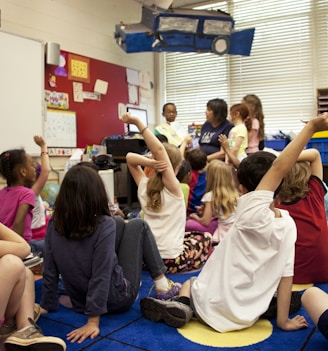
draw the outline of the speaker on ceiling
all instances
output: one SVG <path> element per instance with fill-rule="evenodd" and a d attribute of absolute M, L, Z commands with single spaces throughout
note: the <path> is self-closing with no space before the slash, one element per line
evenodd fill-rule
<path fill-rule="evenodd" d="M 46 53 L 46 63 L 50 65 L 57 65 L 58 67 L 60 60 L 60 45 L 56 43 L 51 42 L 47 42 L 46 45 L 45 49 Z"/>

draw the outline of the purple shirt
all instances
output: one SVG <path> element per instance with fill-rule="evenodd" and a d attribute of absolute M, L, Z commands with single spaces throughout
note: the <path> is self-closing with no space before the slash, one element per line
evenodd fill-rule
<path fill-rule="evenodd" d="M 29 209 L 26 216 L 24 224 L 24 232 L 23 236 L 26 241 L 30 242 L 32 235 L 31 222 L 32 224 L 32 211 L 34 204 L 35 195 L 34 191 L 29 188 L 22 186 L 7 187 L 0 190 L 0 222 L 12 229 L 14 223 L 18 208 L 22 204 L 26 204 L 30 205 Z"/>

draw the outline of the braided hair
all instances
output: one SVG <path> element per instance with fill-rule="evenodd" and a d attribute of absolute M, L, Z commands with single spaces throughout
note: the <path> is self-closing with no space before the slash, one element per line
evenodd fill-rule
<path fill-rule="evenodd" d="M 18 166 L 26 165 L 27 160 L 26 153 L 24 149 L 15 149 L 11 150 L 8 150 L 4 152 L 0 155 L 0 172 L 3 178 L 7 180 L 7 185 L 10 186 L 18 180 L 18 176 L 17 169 L 18 171 Z"/>

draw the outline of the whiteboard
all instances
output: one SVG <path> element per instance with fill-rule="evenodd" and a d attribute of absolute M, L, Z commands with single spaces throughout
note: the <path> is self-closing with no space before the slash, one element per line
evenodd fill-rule
<path fill-rule="evenodd" d="M 51 110 L 47 110 L 45 122 L 45 129 L 44 136 L 48 146 L 51 147 L 76 147 L 77 142 L 76 121 L 76 113 L 71 111 Z"/>
<path fill-rule="evenodd" d="M 8 149 L 19 148 L 23 147 L 29 153 L 33 155 L 40 155 L 40 148 L 34 142 L 32 137 L 36 134 L 43 134 L 44 102 L 44 73 L 45 61 L 44 44 L 40 41 L 0 31 L 0 48 L 1 52 L 0 57 L 0 116 L 1 120 L 0 141 L 0 153 Z"/>

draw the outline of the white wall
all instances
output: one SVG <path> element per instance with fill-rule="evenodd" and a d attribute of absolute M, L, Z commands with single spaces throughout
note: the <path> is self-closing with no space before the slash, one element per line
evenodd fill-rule
<path fill-rule="evenodd" d="M 12 33 L 46 41 L 56 42 L 60 44 L 61 49 L 108 62 L 141 70 L 146 69 L 153 73 L 153 55 L 149 53 L 127 54 L 115 43 L 114 36 L 115 27 L 121 20 L 127 23 L 136 23 L 141 21 L 141 4 L 133 0 L 120 0 L 116 1 L 108 0 L 1 0 L 0 4 L 1 14 L 1 29 Z"/>
<path fill-rule="evenodd" d="M 0 23 L 0 29 L 7 32 L 47 42 L 54 42 L 60 44 L 61 49 L 67 51 L 111 63 L 135 69 L 149 71 L 152 81 L 154 81 L 154 53 L 147 53 L 127 54 L 116 44 L 114 37 L 115 25 L 122 21 L 126 23 L 138 23 L 141 19 L 141 4 L 133 0 L 5 0 L 0 0 L 0 7 L 1 14 Z M 147 107 L 151 124 L 155 124 L 155 111 L 159 110 L 155 106 L 155 99 L 153 95 Z M 51 163 L 55 169 L 63 168 L 67 158 L 52 158 Z M 52 174 L 50 178 L 54 180 L 57 174 Z M 22 65 L 24 61 L 22 56 Z"/>
<path fill-rule="evenodd" d="M 133 0 L 46 0 L 0 0 L 1 18 L 1 30 L 47 42 L 55 42 L 60 44 L 61 49 L 67 51 L 111 63 L 135 69 L 149 71 L 152 81 L 154 81 L 154 53 L 148 53 L 126 54 L 116 43 L 114 37 L 115 25 L 122 21 L 126 23 L 137 23 L 141 21 L 141 4 Z M 150 100 L 147 108 L 149 112 L 151 125 L 155 123 L 153 119 L 155 109 L 155 100 L 154 95 Z"/>

